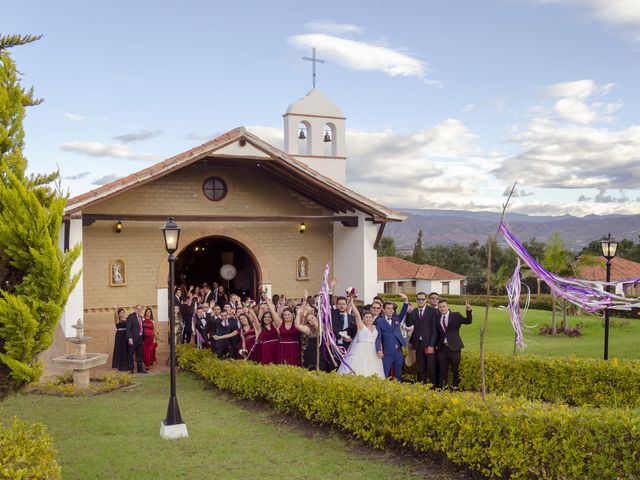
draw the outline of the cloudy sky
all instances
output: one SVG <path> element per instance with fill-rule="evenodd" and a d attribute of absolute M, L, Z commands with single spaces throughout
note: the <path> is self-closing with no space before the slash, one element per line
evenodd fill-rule
<path fill-rule="evenodd" d="M 311 65 L 301 60 L 314 46 L 325 64 L 318 66 L 318 87 L 347 115 L 348 184 L 358 191 L 392 207 L 499 210 L 513 181 L 519 182 L 510 211 L 538 214 L 640 213 L 640 0 L 612 0 L 376 1 L 271 2 L 137 1 L 83 2 L 26 0 L 3 6 L 0 32 L 43 34 L 41 41 L 12 51 L 25 80 L 46 102 L 29 110 L 26 125 L 26 152 L 34 173 L 60 168 L 64 186 L 74 196 L 192 147 L 242 124 L 277 147 L 282 145 L 282 115 L 290 104 L 311 88 Z"/>

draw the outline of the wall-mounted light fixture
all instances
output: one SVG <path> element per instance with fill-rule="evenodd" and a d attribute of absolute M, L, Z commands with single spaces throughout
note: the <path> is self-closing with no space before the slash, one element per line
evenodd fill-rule
<path fill-rule="evenodd" d="M 306 228 L 306 226 L 304 222 L 301 222 L 301 223 L 299 227 L 299 231 L 302 235 L 305 232 Z"/>
<path fill-rule="evenodd" d="M 117 233 L 121 233 L 123 226 L 122 222 L 119 220 L 116 224 L 114 228 L 115 232 Z"/>

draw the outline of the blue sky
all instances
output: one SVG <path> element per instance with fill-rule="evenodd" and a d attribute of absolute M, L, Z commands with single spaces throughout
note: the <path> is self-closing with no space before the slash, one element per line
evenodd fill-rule
<path fill-rule="evenodd" d="M 315 46 L 326 63 L 318 67 L 318 87 L 347 115 L 348 184 L 356 190 L 392 207 L 500 210 L 506 188 L 518 180 L 518 191 L 509 210 L 535 214 L 639 213 L 640 194 L 640 0 L 571 0 L 419 1 L 229 2 L 165 1 L 51 2 L 26 0 L 5 5 L 0 20 L 0 32 L 44 34 L 39 42 L 12 51 L 27 84 L 46 102 L 29 110 L 26 122 L 26 151 L 32 171 L 45 172 L 60 167 L 64 186 L 74 196 L 190 148 L 242 124 L 276 146 L 282 145 L 282 115 L 290 104 L 311 88 L 310 64 L 301 60 Z"/>

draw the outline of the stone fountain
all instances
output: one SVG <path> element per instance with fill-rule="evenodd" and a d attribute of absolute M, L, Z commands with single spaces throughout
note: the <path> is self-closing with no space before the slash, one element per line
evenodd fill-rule
<path fill-rule="evenodd" d="M 108 358 L 108 354 L 96 353 L 86 353 L 86 345 L 93 338 L 84 335 L 84 327 L 82 319 L 78 319 L 78 323 L 72 326 L 76 331 L 76 337 L 67 337 L 66 341 L 76 345 L 76 353 L 58 357 L 52 359 L 53 362 L 57 364 L 73 370 L 73 382 L 76 387 L 82 389 L 88 388 L 90 383 L 90 369 L 105 364 Z"/>

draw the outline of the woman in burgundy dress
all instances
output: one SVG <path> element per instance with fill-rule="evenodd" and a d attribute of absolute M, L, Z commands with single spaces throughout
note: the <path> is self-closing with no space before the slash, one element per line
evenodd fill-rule
<path fill-rule="evenodd" d="M 143 352 L 143 363 L 147 369 L 156 363 L 156 348 L 157 346 L 155 324 L 152 311 L 149 307 L 144 311 L 143 324 L 144 329 Z"/>
<path fill-rule="evenodd" d="M 279 363 L 279 331 L 273 324 L 274 314 L 270 311 L 265 311 L 263 306 L 260 319 L 261 329 L 259 336 L 259 360 L 262 364 Z M 269 309 L 275 311 L 271 303 Z"/>
<path fill-rule="evenodd" d="M 294 315 L 292 310 L 287 307 L 282 310 L 281 314 L 277 313 L 273 304 L 269 301 L 266 302 L 273 317 L 273 324 L 279 331 L 280 336 L 279 353 L 279 363 L 297 366 L 301 366 L 300 334 L 294 323 Z"/>
<path fill-rule="evenodd" d="M 240 349 L 238 358 L 243 358 L 248 360 L 257 361 L 256 337 L 260 334 L 260 325 L 252 310 L 249 308 L 245 307 L 242 312 L 237 316 L 240 324 L 240 333 L 241 341 L 238 348 Z"/>

